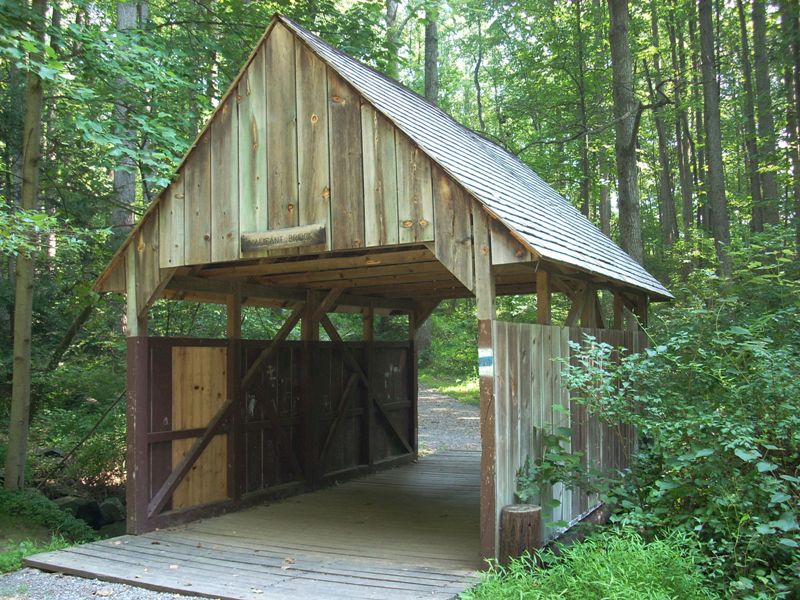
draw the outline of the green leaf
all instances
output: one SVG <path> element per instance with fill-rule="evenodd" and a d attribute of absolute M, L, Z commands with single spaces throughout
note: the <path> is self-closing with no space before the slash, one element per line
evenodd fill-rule
<path fill-rule="evenodd" d="M 746 462 L 752 462 L 762 457 L 759 451 L 751 451 L 745 450 L 741 448 L 737 448 L 733 453 L 742 460 Z"/>
<path fill-rule="evenodd" d="M 778 466 L 768 461 L 759 461 L 756 466 L 757 466 L 757 470 L 761 473 L 774 471 Z"/>
<path fill-rule="evenodd" d="M 775 532 L 775 528 L 768 525 L 763 524 L 756 526 L 756 531 L 761 534 L 764 535 L 769 535 Z"/>
<path fill-rule="evenodd" d="M 791 496 L 781 491 L 776 491 L 772 496 L 770 500 L 770 504 L 776 504 L 784 502 L 791 499 Z"/>
<path fill-rule="evenodd" d="M 697 458 L 706 457 L 711 455 L 714 454 L 714 450 L 709 448 L 702 448 L 704 449 L 697 450 L 694 455 Z"/>
<path fill-rule="evenodd" d="M 779 529 L 786 532 L 798 529 L 798 523 L 794 514 L 790 512 L 785 512 L 779 520 L 772 521 L 768 524 Z"/>
<path fill-rule="evenodd" d="M 788 538 L 780 538 L 778 542 L 780 544 L 789 548 L 796 548 L 800 547 L 800 543 L 799 545 L 795 540 Z"/>

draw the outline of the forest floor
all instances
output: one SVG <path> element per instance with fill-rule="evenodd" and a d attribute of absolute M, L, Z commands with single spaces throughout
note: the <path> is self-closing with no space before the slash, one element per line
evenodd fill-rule
<path fill-rule="evenodd" d="M 0 598 L 27 600 L 81 600 L 94 597 L 105 597 L 117 600 L 164 600 L 172 598 L 190 599 L 195 597 L 155 592 L 136 587 L 87 579 L 25 568 L 0 577 Z M 418 437 L 421 456 L 447 450 L 480 450 L 479 419 L 479 408 L 426 388 L 419 388 L 419 424 Z"/>

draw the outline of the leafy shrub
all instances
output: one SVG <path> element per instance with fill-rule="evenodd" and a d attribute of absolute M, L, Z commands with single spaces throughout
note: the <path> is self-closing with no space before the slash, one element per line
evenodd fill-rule
<path fill-rule="evenodd" d="M 535 557 L 525 556 L 515 560 L 506 568 L 493 564 L 483 576 L 479 585 L 461 595 L 462 600 L 531 600 L 561 598 L 588 600 L 611 598 L 620 599 L 669 599 L 694 600 L 717 597 L 707 587 L 704 578 L 696 566 L 701 557 L 696 543 L 689 534 L 675 532 L 665 537 L 648 542 L 630 529 L 617 532 L 606 532 L 589 538 L 585 541 L 563 549 L 560 556 L 545 551 Z"/>
<path fill-rule="evenodd" d="M 619 364 L 611 360 L 614 349 L 590 339 L 579 349 L 577 365 L 567 366 L 566 381 L 589 410 L 608 422 L 634 423 L 642 437 L 632 473 L 619 474 L 606 496 L 619 509 L 612 519 L 651 534 L 668 527 L 695 532 L 709 560 L 705 568 L 724 594 L 749 598 L 797 597 L 800 593 L 797 566 L 800 562 L 800 529 L 797 518 L 800 495 L 800 388 L 797 381 L 800 370 L 800 283 L 786 271 L 794 267 L 781 251 L 762 246 L 749 253 L 734 253 L 738 266 L 733 281 L 720 281 L 709 275 L 689 284 L 680 310 L 665 310 L 653 330 L 659 341 L 644 353 L 624 358 Z"/>
<path fill-rule="evenodd" d="M 18 570 L 22 567 L 22 562 L 25 557 L 38 553 L 59 550 L 70 545 L 59 536 L 53 536 L 49 543 L 43 544 L 28 540 L 19 543 L 16 547 L 0 553 L 0 573 L 6 573 Z"/>
<path fill-rule="evenodd" d="M 36 490 L 27 489 L 14 491 L 8 490 L 0 490 L 0 513 L 12 515 L 18 518 L 23 518 L 47 528 L 56 536 L 68 542 L 75 543 L 87 542 L 96 539 L 96 534 L 86 523 L 61 510 L 50 500 Z"/>

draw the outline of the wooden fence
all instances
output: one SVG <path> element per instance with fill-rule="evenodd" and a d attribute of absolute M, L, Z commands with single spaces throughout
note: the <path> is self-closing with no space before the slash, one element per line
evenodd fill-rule
<path fill-rule="evenodd" d="M 498 513 L 503 506 L 514 503 L 517 486 L 517 473 L 528 456 L 533 461 L 540 459 L 543 452 L 543 434 L 555 432 L 559 428 L 570 428 L 571 436 L 566 449 L 582 453 L 582 462 L 598 470 L 624 469 L 628 466 L 635 432 L 628 426 L 607 427 L 594 417 L 587 417 L 586 409 L 574 401 L 562 384 L 563 361 L 573 359 L 569 341 L 582 342 L 586 333 L 600 341 L 638 353 L 647 346 L 645 333 L 618 330 L 521 324 L 493 321 L 493 349 L 496 453 L 495 464 L 496 505 Z M 559 482 L 551 487 L 545 487 L 534 503 L 543 504 L 545 540 L 557 531 L 554 522 L 571 522 L 596 504 L 596 499 L 580 489 L 571 490 Z M 548 499 L 558 500 L 561 504 L 551 509 L 547 508 Z"/>
<path fill-rule="evenodd" d="M 243 506 L 267 497 L 281 496 L 326 485 L 356 474 L 415 459 L 416 453 L 416 377 L 412 342 L 356 342 L 337 345 L 331 342 L 282 342 L 259 367 L 244 390 L 241 378 L 271 341 L 138 337 L 129 339 L 128 474 L 128 531 L 138 533 Z M 181 465 L 194 446 L 205 442 L 193 463 L 184 469 Z"/>

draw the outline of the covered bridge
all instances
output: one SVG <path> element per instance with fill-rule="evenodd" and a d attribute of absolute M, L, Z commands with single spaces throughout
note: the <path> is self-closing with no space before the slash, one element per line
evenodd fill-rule
<path fill-rule="evenodd" d="M 128 411 L 128 531 L 139 533 L 252 504 L 267 498 L 316 489 L 332 482 L 417 458 L 417 386 L 413 334 L 443 298 L 477 298 L 481 387 L 480 536 L 474 539 L 474 556 L 496 556 L 499 508 L 513 501 L 518 467 L 541 448 L 540 432 L 563 424 L 573 428 L 572 446 L 600 466 L 619 467 L 627 461 L 625 445 L 570 404 L 552 357 L 569 356 L 568 340 L 580 337 L 579 325 L 613 343 L 635 349 L 644 344 L 640 333 L 622 330 L 624 308 L 646 321 L 648 301 L 671 298 L 667 290 L 516 157 L 466 128 L 416 94 L 333 47 L 286 17 L 277 15 L 179 167 L 171 183 L 151 205 L 98 280 L 95 290 L 127 294 L 129 398 Z M 159 298 L 227 304 L 227 339 L 148 337 L 147 310 Z M 287 307 L 291 314 L 273 340 L 241 340 L 241 306 Z M 495 321 L 495 296 L 533 293 L 537 296 L 538 325 L 516 325 Z M 373 315 L 383 313 L 409 315 L 409 341 L 390 343 L 373 339 Z M 363 314 L 363 342 L 344 342 L 327 315 L 336 310 Z M 551 493 L 562 502 L 553 520 L 572 520 L 592 506 L 591 497 L 556 487 Z M 566 323 L 551 324 L 551 295 L 563 293 L 572 301 Z M 598 293 L 602 288 L 613 292 L 614 309 L 604 316 Z M 287 336 L 299 323 L 302 341 L 287 341 Z M 330 341 L 318 340 L 321 326 Z"/>

